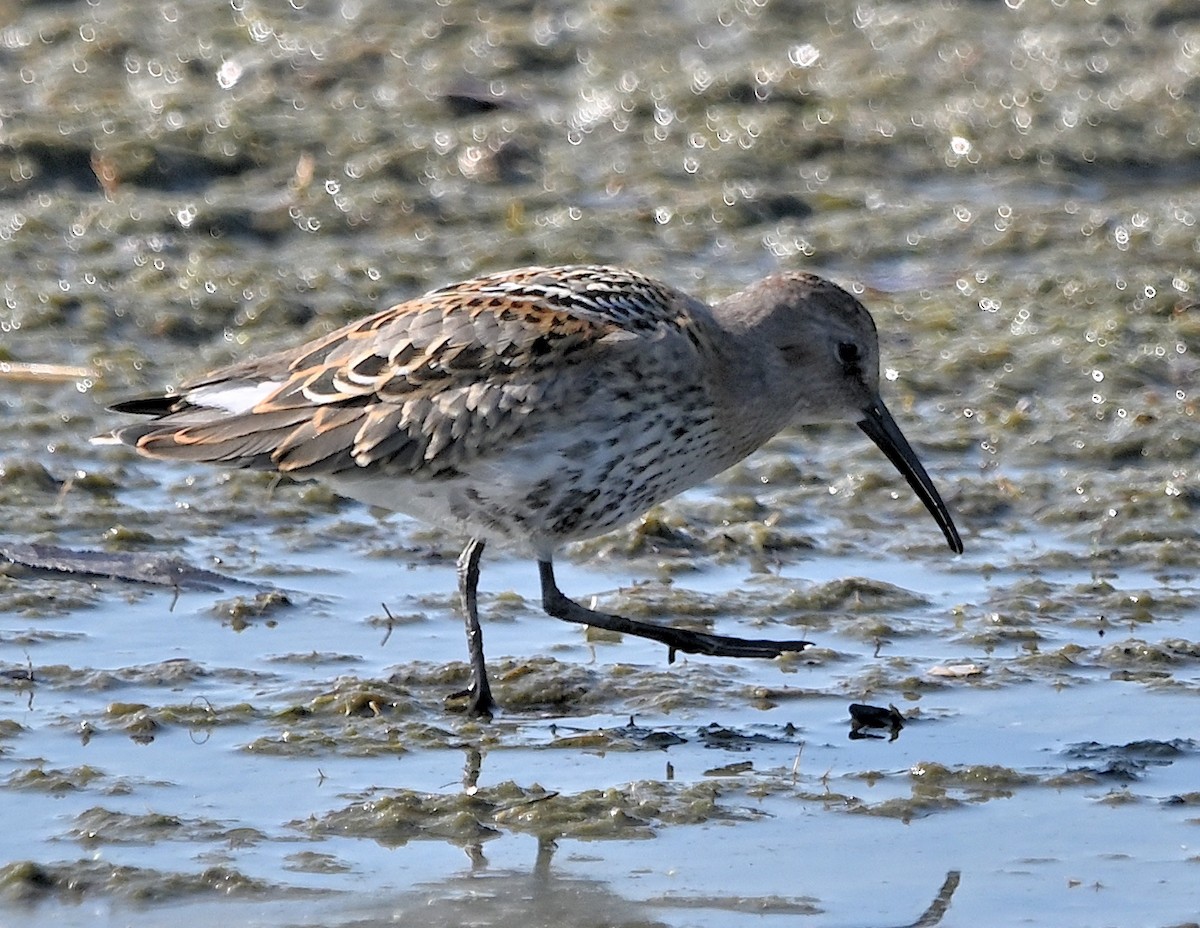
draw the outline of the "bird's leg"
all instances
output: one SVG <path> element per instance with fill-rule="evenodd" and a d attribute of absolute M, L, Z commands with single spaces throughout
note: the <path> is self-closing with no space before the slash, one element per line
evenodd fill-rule
<path fill-rule="evenodd" d="M 716 656 L 772 658 L 790 651 L 800 651 L 813 644 L 803 640 L 746 639 L 673 628 L 633 620 L 617 615 L 587 609 L 565 596 L 556 586 L 551 561 L 539 561 L 539 566 L 544 610 L 552 616 L 568 621 L 658 641 L 669 647 L 669 661 L 673 661 L 676 651 Z"/>
<path fill-rule="evenodd" d="M 491 718 L 495 706 L 487 676 L 483 647 L 483 638 L 477 610 L 477 588 L 479 577 L 479 562 L 486 543 L 480 539 L 472 539 L 464 548 L 457 562 L 460 595 L 465 618 L 466 633 L 470 660 L 470 682 L 468 688 L 463 694 L 468 700 L 467 710 L 469 715 Z"/>

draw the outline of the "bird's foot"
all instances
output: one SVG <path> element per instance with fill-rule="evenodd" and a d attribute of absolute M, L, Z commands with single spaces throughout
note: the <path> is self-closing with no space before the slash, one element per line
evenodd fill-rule
<path fill-rule="evenodd" d="M 491 694 L 490 687 L 485 679 L 482 687 L 474 679 L 466 689 L 451 694 L 447 697 L 448 701 L 466 700 L 465 712 L 468 717 L 486 720 L 491 720 L 496 712 L 497 705 Z"/>
<path fill-rule="evenodd" d="M 619 633 L 632 635 L 660 642 L 669 648 L 669 662 L 673 662 L 677 651 L 724 657 L 749 658 L 774 658 L 788 652 L 798 652 L 812 646 L 812 642 L 805 640 L 748 639 L 657 625 L 585 608 L 562 594 L 553 583 L 553 576 L 548 564 L 543 562 L 543 607 L 548 614 L 564 620 Z"/>
<path fill-rule="evenodd" d="M 644 635 L 659 640 L 669 647 L 669 662 L 673 664 L 676 651 L 726 657 L 771 659 L 790 652 L 798 652 L 813 646 L 814 642 L 803 640 L 746 639 L 675 628 L 657 627 L 663 634 Z M 636 629 L 631 634 L 641 634 Z"/>

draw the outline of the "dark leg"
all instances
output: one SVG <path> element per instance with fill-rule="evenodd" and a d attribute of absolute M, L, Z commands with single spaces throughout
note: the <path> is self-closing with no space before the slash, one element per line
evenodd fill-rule
<path fill-rule="evenodd" d="M 470 660 L 470 684 L 464 694 L 468 700 L 467 712 L 473 716 L 491 717 L 495 706 L 487 677 L 483 647 L 483 638 L 477 610 L 477 588 L 479 577 L 479 562 L 486 543 L 482 539 L 472 539 L 463 550 L 457 562 L 460 595 L 465 618 L 466 633 Z"/>
<path fill-rule="evenodd" d="M 717 635 L 644 623 L 616 615 L 594 611 L 581 606 L 567 597 L 556 586 L 551 561 L 538 561 L 542 587 L 543 607 L 548 614 L 564 620 L 659 641 L 669 647 L 669 662 L 673 662 L 676 651 L 705 654 L 715 656 L 772 658 L 789 651 L 800 651 L 813 644 L 803 640 L 780 641 L 763 639 L 755 640 Z"/>

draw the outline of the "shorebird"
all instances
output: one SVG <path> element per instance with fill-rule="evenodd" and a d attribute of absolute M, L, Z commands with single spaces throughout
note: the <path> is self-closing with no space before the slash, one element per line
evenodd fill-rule
<path fill-rule="evenodd" d="M 470 654 L 469 713 L 489 717 L 495 707 L 486 671 L 477 600 L 480 559 L 487 541 L 515 543 L 538 560 L 543 609 L 553 617 L 658 641 L 675 651 L 734 657 L 773 657 L 810 646 L 808 641 L 746 639 L 651 624 L 585 608 L 558 590 L 552 558 L 566 543 L 603 534 L 742 460 L 790 424 L 855 422 L 895 464 L 940 527 L 953 552 L 963 546 L 950 512 L 878 393 L 878 337 L 869 311 L 848 292 L 825 279 L 798 271 L 774 274 L 713 305 L 628 269 L 600 266 L 518 268 L 455 283 L 367 316 L 306 344 L 207 373 L 169 394 L 118 402 L 112 410 L 150 417 L 115 430 L 111 436 L 151 458 L 274 471 L 299 479 L 318 478 L 342 495 L 460 532 L 468 540 L 458 560 L 459 589 Z"/>

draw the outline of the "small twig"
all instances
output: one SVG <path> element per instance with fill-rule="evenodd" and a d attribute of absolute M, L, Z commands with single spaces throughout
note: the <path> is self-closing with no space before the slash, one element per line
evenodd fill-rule
<path fill-rule="evenodd" d="M 98 378 L 99 374 L 93 369 L 80 366 L 50 363 L 0 361 L 0 379 L 21 382 L 63 383 L 81 379 Z"/>
<path fill-rule="evenodd" d="M 385 602 L 380 604 L 388 619 L 386 632 L 380 644 L 381 647 L 385 646 L 391 635 L 395 624 L 395 619 Z"/>
<path fill-rule="evenodd" d="M 805 743 L 801 742 L 799 746 L 795 760 L 792 766 L 792 782 L 794 787 L 799 777 L 799 770 Z"/>

